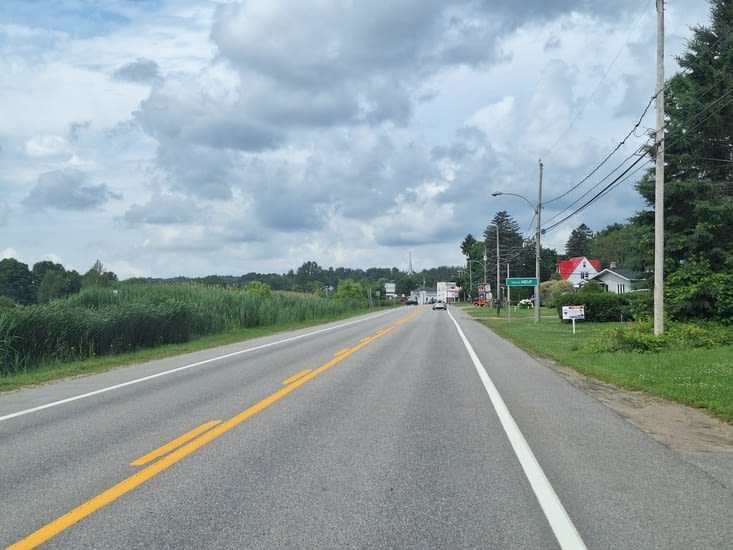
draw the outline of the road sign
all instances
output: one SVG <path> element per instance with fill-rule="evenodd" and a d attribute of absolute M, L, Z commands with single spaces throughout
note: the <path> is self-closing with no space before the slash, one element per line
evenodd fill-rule
<path fill-rule="evenodd" d="M 562 306 L 562 312 L 563 320 L 584 320 L 584 305 L 571 305 L 569 306 Z"/>
<path fill-rule="evenodd" d="M 537 286 L 537 277 L 527 277 L 523 278 L 517 277 L 511 278 L 506 278 L 506 286 L 510 287 L 517 286 Z"/>

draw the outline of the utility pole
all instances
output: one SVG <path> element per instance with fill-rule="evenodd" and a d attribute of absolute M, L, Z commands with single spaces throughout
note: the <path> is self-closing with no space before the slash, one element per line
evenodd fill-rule
<path fill-rule="evenodd" d="M 539 183 L 538 200 L 536 208 L 536 218 L 537 222 L 535 246 L 536 246 L 535 269 L 536 281 L 534 303 L 534 312 L 535 322 L 539 324 L 541 317 L 540 285 L 541 263 L 541 220 L 543 164 L 540 158 L 539 163 Z"/>
<path fill-rule="evenodd" d="M 484 287 L 486 287 L 487 279 L 487 252 L 486 243 L 484 243 L 484 255 L 483 259 L 484 277 Z"/>
<path fill-rule="evenodd" d="M 500 259 L 499 236 L 499 225 L 497 224 L 495 225 L 496 231 L 496 274 L 497 272 L 496 281 L 496 285 L 497 300 L 501 300 L 500 283 Z"/>
<path fill-rule="evenodd" d="M 664 144 L 664 50 L 664 0 L 656 0 L 657 14 L 657 54 L 656 77 L 656 139 L 655 192 L 655 214 L 654 279 L 654 304 L 653 308 L 654 324 L 654 335 L 661 335 L 664 331 Z"/>
<path fill-rule="evenodd" d="M 473 301 L 472 292 L 472 270 L 470 256 L 470 249 L 467 263 L 469 274 L 469 298 L 472 302 Z"/>

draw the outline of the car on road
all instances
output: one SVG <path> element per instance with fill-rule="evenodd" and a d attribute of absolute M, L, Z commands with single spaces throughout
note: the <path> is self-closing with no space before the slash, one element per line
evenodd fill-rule
<path fill-rule="evenodd" d="M 433 303 L 432 308 L 434 310 L 438 309 L 447 310 L 447 305 L 445 302 L 441 301 L 437 301 Z"/>

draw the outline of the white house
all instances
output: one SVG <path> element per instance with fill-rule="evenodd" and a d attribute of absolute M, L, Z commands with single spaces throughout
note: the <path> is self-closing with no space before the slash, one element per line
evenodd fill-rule
<path fill-rule="evenodd" d="M 626 293 L 632 291 L 632 283 L 643 279 L 639 274 L 631 270 L 623 268 L 602 269 L 603 270 L 593 277 L 591 279 L 601 284 L 605 291 L 620 294 Z"/>
<path fill-rule="evenodd" d="M 563 280 L 570 281 L 577 288 L 598 274 L 601 270 L 600 260 L 594 259 L 589 259 L 583 256 L 571 258 L 567 260 L 561 260 L 558 264 L 557 272 Z"/>
<path fill-rule="evenodd" d="M 457 301 L 459 296 L 460 291 L 460 287 L 454 282 L 438 282 L 436 290 L 436 297 L 438 301 L 442 301 L 447 303 Z"/>

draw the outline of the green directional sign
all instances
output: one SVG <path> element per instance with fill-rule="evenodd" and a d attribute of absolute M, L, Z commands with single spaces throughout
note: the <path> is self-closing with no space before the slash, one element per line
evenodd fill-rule
<path fill-rule="evenodd" d="M 517 286 L 537 286 L 537 277 L 514 277 L 512 278 L 506 278 L 506 286 L 510 287 Z"/>

